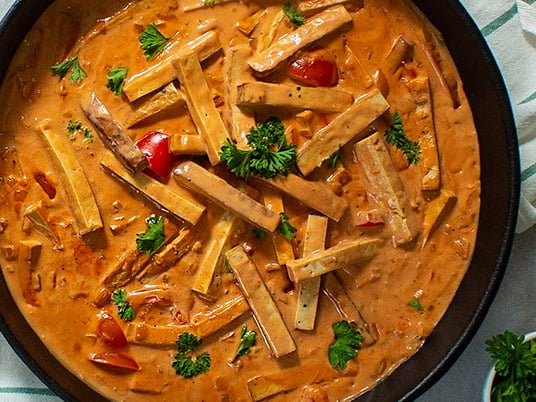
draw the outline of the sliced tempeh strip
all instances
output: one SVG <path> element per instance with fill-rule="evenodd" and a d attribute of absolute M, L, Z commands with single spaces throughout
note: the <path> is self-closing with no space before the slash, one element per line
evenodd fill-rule
<path fill-rule="evenodd" d="M 272 298 L 261 277 L 256 266 L 250 259 L 242 246 L 237 246 L 226 253 L 226 257 L 229 264 L 248 303 L 265 341 L 274 356 L 278 358 L 288 354 L 296 350 L 296 346 L 282 318 L 277 306 Z"/>
<path fill-rule="evenodd" d="M 141 100 L 134 105 L 131 113 L 126 117 L 125 126 L 129 128 L 148 118 L 173 107 L 184 105 L 185 101 L 183 93 L 176 88 L 175 84 L 171 82 L 153 95 L 146 99 Z"/>
<path fill-rule="evenodd" d="M 250 58 L 248 62 L 251 68 L 260 73 L 268 72 L 299 50 L 328 34 L 334 31 L 346 23 L 352 21 L 352 17 L 343 6 L 337 6 L 319 13 L 304 24 L 290 33 L 282 36 L 278 41 L 273 44 L 265 51 Z"/>
<path fill-rule="evenodd" d="M 103 283 L 107 289 L 112 290 L 124 286 L 134 280 L 139 273 L 150 263 L 152 257 L 145 253 L 139 252 L 135 246 L 133 248 L 125 252 L 119 259 L 118 263 L 114 265 L 104 278 Z M 175 238 L 179 232 L 179 231 L 175 225 L 171 224 L 165 220 L 164 223 L 164 227 L 165 241 L 163 245 L 164 246 Z"/>
<path fill-rule="evenodd" d="M 183 185 L 195 192 L 207 198 L 224 209 L 232 212 L 251 224 L 273 233 L 279 224 L 280 220 L 279 215 L 270 210 L 228 183 L 223 179 L 191 161 L 185 161 L 177 166 L 174 172 L 174 177 Z"/>
<path fill-rule="evenodd" d="M 309 385 L 331 380 L 340 377 L 340 373 L 336 370 L 327 365 L 325 361 L 319 360 L 314 360 L 309 363 L 290 368 L 284 369 L 270 373 L 259 375 L 248 380 L 247 384 L 248 390 L 253 401 L 260 401 L 283 392 L 301 387 L 305 384 Z M 355 371 L 350 370 L 346 375 L 351 376 L 356 375 Z"/>
<path fill-rule="evenodd" d="M 391 48 L 382 62 L 381 67 L 385 75 L 389 77 L 393 75 L 398 68 L 402 66 L 404 61 L 410 56 L 413 51 L 414 45 L 402 36 L 398 36 L 394 41 Z"/>
<path fill-rule="evenodd" d="M 450 190 L 446 189 L 441 189 L 439 195 L 432 201 L 428 204 L 424 217 L 422 239 L 422 244 L 421 248 L 424 248 L 433 230 L 437 225 L 443 212 L 446 211 L 456 202 L 457 198 L 456 194 Z"/>
<path fill-rule="evenodd" d="M 189 229 L 182 229 L 178 236 L 173 239 L 160 251 L 154 255 L 152 261 L 143 268 L 140 272 L 136 274 L 136 279 L 143 283 L 147 283 L 169 269 L 175 266 L 180 260 L 180 259 L 190 251 L 195 240 L 195 238 Z"/>
<path fill-rule="evenodd" d="M 273 42 L 277 33 L 278 28 L 285 18 L 285 14 L 279 4 L 274 6 L 269 6 L 266 8 L 267 12 L 260 23 L 257 36 L 253 38 L 252 45 L 254 48 L 256 54 L 264 52 Z"/>
<path fill-rule="evenodd" d="M 103 225 L 97 204 L 87 178 L 75 155 L 73 150 L 66 136 L 58 134 L 52 130 L 49 119 L 45 119 L 39 124 L 39 128 L 44 136 L 50 148 L 62 169 L 62 177 L 66 191 L 70 200 L 71 211 L 72 210 L 79 234 L 83 235 L 94 231 L 100 229 Z"/>
<path fill-rule="evenodd" d="M 363 0 L 302 0 L 298 2 L 298 8 L 305 16 L 310 15 L 315 13 L 326 8 L 337 5 L 344 5 L 348 4 L 353 6 L 354 4 L 361 8 L 363 5 Z M 357 9 L 354 6 L 353 9 Z"/>
<path fill-rule="evenodd" d="M 321 275 L 317 277 L 306 279 L 298 283 L 298 295 L 295 319 L 295 328 L 303 330 L 313 330 L 315 325 L 316 314 L 320 289 Z M 323 250 L 325 246 L 325 242 L 328 224 L 328 220 L 325 216 L 309 215 L 306 226 L 303 243 L 303 256 L 308 256 L 316 251 Z"/>
<path fill-rule="evenodd" d="M 191 323 L 182 325 L 157 325 L 144 323 L 136 324 L 132 323 L 128 325 L 126 335 L 129 342 L 144 345 L 162 347 L 175 347 L 179 335 L 184 332 L 189 332 L 201 339 L 205 338 L 221 329 L 249 310 L 249 305 L 243 296 L 239 295 L 219 305 L 214 309 L 204 312 L 200 312 L 192 317 Z"/>
<path fill-rule="evenodd" d="M 24 218 L 26 218 L 30 221 L 37 232 L 38 232 L 48 239 L 53 241 L 56 248 L 59 249 L 63 248 L 61 241 L 53 228 L 49 224 L 47 220 L 43 214 L 44 207 L 43 203 L 40 199 L 39 201 L 26 207 L 24 211 Z"/>
<path fill-rule="evenodd" d="M 123 90 L 129 101 L 132 102 L 137 99 L 168 84 L 176 78 L 175 71 L 172 62 L 174 59 L 183 55 L 194 52 L 198 55 L 199 60 L 204 60 L 217 52 L 221 49 L 221 44 L 218 35 L 215 31 L 209 31 L 182 46 L 178 41 L 171 44 L 165 50 L 166 56 L 155 64 L 144 70 L 132 76 L 126 80 Z"/>
<path fill-rule="evenodd" d="M 325 113 L 334 112 L 342 112 L 352 105 L 353 98 L 352 94 L 347 92 L 328 88 L 314 87 L 308 87 L 292 84 L 278 84 L 262 82 L 250 82 L 242 84 L 237 87 L 237 103 L 239 106 L 256 107 L 274 107 L 291 110 L 299 110 L 306 109 L 314 110 Z"/>
<path fill-rule="evenodd" d="M 368 180 L 371 186 L 369 193 L 373 194 L 374 198 L 386 212 L 385 222 L 390 226 L 392 233 L 392 239 L 395 246 L 407 243 L 413 240 L 417 232 L 414 220 L 411 215 L 411 210 L 404 186 L 393 164 L 387 149 L 379 133 L 375 133 L 356 144 L 355 148 L 357 159 L 361 164 Z"/>
<path fill-rule="evenodd" d="M 274 233 L 272 236 L 274 247 L 277 256 L 278 264 L 282 265 L 286 264 L 286 261 L 294 258 L 294 255 L 292 245 L 289 241 L 278 233 Z M 282 196 L 278 191 L 266 186 L 262 188 L 261 192 L 264 204 L 268 208 L 278 214 L 285 212 Z"/>
<path fill-rule="evenodd" d="M 440 189 L 441 183 L 441 177 L 439 161 L 439 156 L 432 109 L 432 101 L 428 76 L 418 76 L 418 77 L 405 81 L 405 85 L 411 92 L 416 103 L 416 107 L 411 117 L 415 120 L 415 132 L 419 135 L 418 140 L 421 151 L 420 164 L 422 172 L 421 184 L 424 191 L 435 191 Z"/>
<path fill-rule="evenodd" d="M 203 256 L 199 264 L 198 270 L 192 286 L 193 290 L 202 294 L 208 294 L 215 272 L 223 257 L 222 252 L 236 228 L 238 217 L 229 211 L 223 211 L 219 219 L 215 224 L 211 226 L 208 238 L 203 249 Z"/>
<path fill-rule="evenodd" d="M 199 135 L 195 134 L 172 134 L 170 138 L 169 151 L 177 155 L 206 155 L 206 148 L 204 140 Z"/>
<path fill-rule="evenodd" d="M 133 172 L 138 173 L 148 167 L 148 162 L 145 156 L 126 132 L 124 128 L 114 119 L 108 110 L 98 97 L 92 92 L 88 99 L 82 101 L 81 106 L 87 117 L 92 123 L 96 129 L 104 144 L 116 155 L 126 168 Z"/>
<path fill-rule="evenodd" d="M 359 331 L 363 337 L 362 345 L 370 346 L 377 341 L 377 335 L 372 330 L 367 322 L 363 318 L 358 308 L 346 292 L 343 287 L 335 272 L 331 272 L 323 276 L 323 292 L 334 304 L 342 319 L 349 321 L 355 322 Z"/>
<path fill-rule="evenodd" d="M 140 193 L 148 198 L 164 210 L 169 213 L 180 219 L 195 225 L 205 211 L 205 207 L 194 199 L 191 195 L 184 190 L 181 193 L 176 190 L 142 173 L 134 175 L 127 171 L 110 152 L 106 153 L 101 161 L 101 165 L 113 176 L 133 187 L 134 190 Z"/>
<path fill-rule="evenodd" d="M 348 209 L 348 202 L 343 198 L 335 195 L 331 189 L 327 184 L 320 182 L 314 182 L 306 180 L 294 174 L 290 174 L 286 177 L 278 177 L 271 179 L 265 179 L 255 178 L 256 181 L 264 183 L 289 195 L 303 203 L 305 205 L 327 216 L 338 222 Z"/>
<path fill-rule="evenodd" d="M 368 239 L 346 240 L 334 246 L 324 250 L 320 250 L 298 259 L 290 260 L 287 263 L 287 270 L 290 278 L 293 282 L 298 283 L 303 280 L 319 276 L 351 264 L 370 259 L 376 255 L 383 244 L 382 239 Z"/>
<path fill-rule="evenodd" d="M 24 300 L 29 304 L 34 306 L 38 306 L 39 302 L 36 295 L 36 291 L 34 287 L 34 277 L 37 261 L 39 257 L 42 246 L 40 242 L 33 240 L 21 240 L 19 245 L 18 264 L 17 269 L 19 282 Z"/>
<path fill-rule="evenodd" d="M 308 141 L 301 147 L 297 150 L 297 165 L 301 172 L 306 176 L 319 166 L 341 147 L 353 139 L 357 140 L 361 138 L 360 133 L 365 133 L 364 129 L 371 123 L 384 113 L 390 106 L 378 90 L 375 89 L 357 99 L 353 105 L 345 111 L 337 116 L 334 120 L 314 134 L 312 139 Z"/>
<path fill-rule="evenodd" d="M 227 80 L 226 89 L 228 102 L 225 103 L 226 110 L 225 114 L 230 134 L 233 140 L 239 148 L 247 149 L 248 147 L 246 136 L 255 125 L 255 118 L 252 112 L 245 110 L 237 105 L 237 86 L 243 83 L 254 79 L 249 68 L 246 63 L 247 58 L 251 56 L 251 47 L 247 45 L 241 45 L 230 48 L 225 59 L 225 76 Z"/>
<path fill-rule="evenodd" d="M 186 102 L 191 116 L 198 131 L 205 143 L 208 157 L 212 165 L 216 165 L 220 162 L 219 155 L 221 148 L 229 137 L 227 130 L 213 100 L 212 95 L 201 66 L 198 56 L 194 52 L 174 59 L 173 64 L 186 96 Z"/>

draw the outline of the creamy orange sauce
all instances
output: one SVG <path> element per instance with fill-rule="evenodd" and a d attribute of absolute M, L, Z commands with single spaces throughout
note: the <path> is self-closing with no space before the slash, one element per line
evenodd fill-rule
<path fill-rule="evenodd" d="M 419 164 L 409 166 L 401 152 L 388 144 L 389 160 L 404 189 L 396 194 L 407 202 L 405 213 L 416 231 L 410 241 L 395 245 L 393 229 L 356 151 L 355 138 L 344 145 L 336 168 L 325 163 L 306 177 L 307 181 L 328 183 L 325 189 L 349 203 L 341 220 L 329 219 L 325 248 L 354 239 L 382 239 L 380 252 L 366 261 L 340 266 L 332 273 L 362 317 L 345 317 L 345 307 L 322 286 L 313 331 L 294 328 L 298 291 L 284 266 L 278 263 L 273 241 L 274 233 L 257 239 L 252 226 L 239 217 L 223 251 L 242 245 L 257 268 L 296 346 L 296 351 L 276 358 L 262 337 L 251 308 L 205 338 L 196 353 L 209 352 L 212 363 L 208 372 L 188 380 L 176 374 L 171 365 L 177 351 L 174 342 L 155 345 L 144 344 L 144 331 L 132 336 L 133 326 L 185 326 L 243 294 L 222 254 L 207 296 L 192 290 L 213 227 L 222 214 L 222 209 L 199 194 L 188 195 L 207 208 L 196 225 L 179 220 L 110 175 L 99 165 L 107 149 L 80 107 L 81 100 L 94 91 L 118 122 L 125 125 L 135 106 L 123 96 L 115 96 L 106 86 L 108 70 L 117 67 L 128 67 L 129 77 L 160 61 L 146 61 L 137 37 L 153 21 L 163 33 L 184 44 L 211 30 L 216 32 L 223 48 L 200 64 L 217 108 L 227 125 L 228 88 L 224 65 L 231 46 L 248 45 L 257 50 L 267 34 L 264 28 L 276 19 L 282 5 L 230 1 L 186 11 L 184 3 L 170 0 L 99 2 L 58 0 L 46 11 L 21 46 L 4 81 L 0 96 L 0 181 L 0 265 L 20 310 L 53 354 L 80 379 L 111 400 L 176 400 L 178 395 L 192 401 L 251 401 L 247 382 L 258 376 L 280 373 L 281 378 L 303 377 L 303 382 L 271 396 L 271 400 L 344 400 L 365 393 L 418 350 L 447 308 L 469 264 L 475 241 L 480 201 L 478 143 L 470 109 L 458 73 L 438 33 L 410 3 L 404 0 L 369 0 L 344 3 L 353 20 L 315 42 L 333 55 L 340 74 L 334 89 L 350 93 L 355 100 L 377 88 L 386 99 L 390 108 L 364 130 L 383 134 L 390 125 L 395 111 L 401 114 L 408 137 L 423 144 L 420 103 L 406 84 L 416 77 L 428 77 L 439 160 L 440 190 L 423 191 L 421 177 L 426 162 L 424 150 Z M 81 236 L 63 171 L 39 128 L 46 118 L 51 131 L 68 139 L 67 122 L 80 121 L 94 132 L 94 141 L 86 144 L 79 133 L 70 145 L 88 181 L 104 226 Z M 190 230 L 193 239 L 185 253 L 157 275 L 127 272 L 125 281 L 109 281 L 125 256 L 152 261 L 135 253 L 137 234 L 146 231 L 145 219 L 153 213 L 165 217 L 167 234 Z M 363 346 L 344 371 L 331 368 L 326 353 L 333 340 L 332 324 L 343 319 L 364 319 L 374 343 Z M 172 136 L 197 134 L 197 129 L 186 104 L 180 103 L 125 130 L 134 141 L 157 129 Z M 302 131 L 303 110 L 255 108 L 257 123 L 274 114 L 283 120 L 290 140 L 302 148 L 318 130 L 337 118 L 337 113 L 312 113 L 309 131 Z M 301 258 L 308 214 L 322 215 L 288 195 L 283 195 L 284 208 L 297 232 L 290 243 L 295 257 Z M 130 342 L 117 350 L 107 345 L 97 331 L 104 310 L 115 317 Z M 53 75 L 50 66 L 77 54 L 87 78 L 79 83 Z M 114 370 L 91 361 L 94 354 L 114 351 L 137 362 L 138 371 Z M 109 296 L 116 286 L 125 289 L 137 315 L 131 323 L 120 320 Z M 243 325 L 257 332 L 257 343 L 250 353 L 231 363 Z M 205 156 L 187 157 L 241 189 L 245 186 L 221 164 L 212 167 Z M 441 191 L 456 195 L 432 225 L 426 221 Z M 292 84 L 283 62 L 277 69 L 254 79 L 265 82 Z M 46 236 L 24 213 L 41 201 L 40 213 L 54 236 Z M 380 215 L 385 224 L 374 228 L 359 227 L 360 215 L 372 211 Z M 250 34 L 239 31 L 238 25 L 263 8 L 267 10 Z M 412 48 L 391 65 L 393 44 L 402 36 Z M 31 268 L 22 256 L 24 244 L 39 244 L 40 251 Z M 270 43 L 295 30 L 284 17 L 276 26 Z M 262 204 L 263 184 L 252 179 L 246 192 Z M 185 193 L 174 176 L 164 186 Z M 421 312 L 407 305 L 415 297 L 425 309 Z M 428 225 L 431 230 L 426 242 L 423 235 Z M 57 190 L 52 198 L 49 189 Z"/>

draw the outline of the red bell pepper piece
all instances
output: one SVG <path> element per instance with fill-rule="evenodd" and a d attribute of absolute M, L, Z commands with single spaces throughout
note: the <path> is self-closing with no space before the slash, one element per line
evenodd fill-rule
<path fill-rule="evenodd" d="M 287 70 L 290 77 L 306 85 L 312 86 L 325 87 L 336 85 L 338 81 L 338 69 L 334 59 L 330 52 L 322 48 L 317 48 L 310 51 L 301 53 L 295 58 L 290 60 L 288 66 Z"/>
<path fill-rule="evenodd" d="M 143 171 L 148 175 L 164 183 L 168 181 L 172 170 L 179 157 L 169 152 L 169 136 L 163 132 L 157 131 L 152 131 L 147 134 L 139 140 L 138 140 L 136 144 L 147 158 L 149 166 Z"/>

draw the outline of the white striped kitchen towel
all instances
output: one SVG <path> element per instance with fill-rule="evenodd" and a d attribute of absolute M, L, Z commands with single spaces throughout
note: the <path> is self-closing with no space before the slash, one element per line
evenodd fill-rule
<path fill-rule="evenodd" d="M 519 215 L 516 230 L 519 234 L 536 223 L 536 0 L 496 0 L 492 1 L 480 0 L 461 0 L 471 15 L 475 20 L 495 56 L 506 82 L 515 116 L 521 155 L 521 193 Z"/>

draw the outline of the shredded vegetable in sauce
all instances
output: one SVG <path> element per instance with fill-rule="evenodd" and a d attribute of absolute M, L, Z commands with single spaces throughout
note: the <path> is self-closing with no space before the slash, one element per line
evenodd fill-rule
<path fill-rule="evenodd" d="M 148 401 L 186 399 L 190 401 L 342 401 L 365 393 L 418 351 L 446 310 L 470 262 L 475 242 L 480 203 L 480 176 L 478 144 L 471 111 L 457 71 L 440 34 L 409 0 L 305 0 L 298 2 L 155 0 L 99 2 L 56 0 L 39 19 L 12 62 L 0 92 L 0 267 L 20 310 L 54 356 L 83 381 L 110 400 Z"/>

